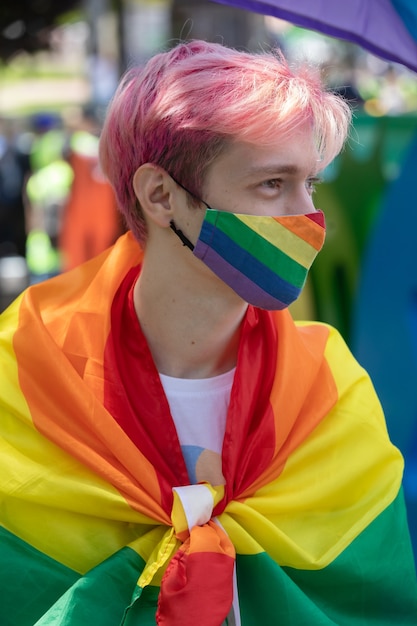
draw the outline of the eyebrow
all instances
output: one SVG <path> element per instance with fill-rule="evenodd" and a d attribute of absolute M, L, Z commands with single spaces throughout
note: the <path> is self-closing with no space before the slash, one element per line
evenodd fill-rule
<path fill-rule="evenodd" d="M 248 176 L 248 177 L 256 175 L 270 175 L 285 174 L 294 175 L 298 174 L 303 170 L 299 166 L 291 164 L 278 164 L 276 165 L 270 165 L 249 167 L 242 172 L 245 177 Z M 317 168 L 313 169 L 315 170 L 311 169 L 312 173 L 317 173 Z"/>

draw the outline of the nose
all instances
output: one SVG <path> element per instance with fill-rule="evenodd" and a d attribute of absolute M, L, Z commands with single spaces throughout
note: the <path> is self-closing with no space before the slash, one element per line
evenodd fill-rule
<path fill-rule="evenodd" d="M 285 209 L 285 215 L 303 215 L 311 213 L 318 212 L 314 205 L 313 198 L 311 194 L 306 188 L 304 184 L 288 198 Z"/>
<path fill-rule="evenodd" d="M 317 210 L 314 204 L 313 199 L 311 195 L 308 195 L 308 200 L 306 201 L 302 211 L 302 214 L 314 213 L 318 211 Z"/>

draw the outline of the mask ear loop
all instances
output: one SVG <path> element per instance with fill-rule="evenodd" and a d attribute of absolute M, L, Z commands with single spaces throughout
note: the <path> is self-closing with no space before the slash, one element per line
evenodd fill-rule
<path fill-rule="evenodd" d="M 177 228 L 173 220 L 170 220 L 170 227 L 173 231 L 179 238 L 182 242 L 184 246 L 188 247 L 192 252 L 195 246 L 192 243 L 184 234 L 181 230 Z M 180 187 L 190 195 L 197 200 L 203 204 L 209 209 L 211 208 L 209 205 L 193 193 L 190 191 L 170 174 L 169 174 L 173 181 Z"/>
<path fill-rule="evenodd" d="M 191 241 L 187 238 L 181 230 L 176 227 L 174 222 L 175 221 L 171 220 L 169 226 L 170 224 L 170 227 L 177 236 L 179 237 L 183 244 L 183 246 L 187 246 L 192 252 L 194 250 L 194 246 Z"/>
<path fill-rule="evenodd" d="M 200 198 L 195 194 L 188 189 L 178 181 L 170 174 L 169 175 L 175 183 L 185 191 L 191 196 L 199 202 L 205 205 L 207 209 L 211 209 L 211 208 L 205 201 Z"/>

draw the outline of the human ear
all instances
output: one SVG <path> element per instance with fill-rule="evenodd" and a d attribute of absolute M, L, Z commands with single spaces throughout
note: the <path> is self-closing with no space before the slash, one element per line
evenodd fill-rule
<path fill-rule="evenodd" d="M 173 216 L 172 205 L 172 195 L 174 183 L 168 174 L 161 168 L 151 163 L 146 163 L 141 165 L 135 173 L 133 179 L 133 186 L 135 194 L 139 202 L 143 212 L 147 219 L 150 219 L 162 227 L 168 227 Z"/>

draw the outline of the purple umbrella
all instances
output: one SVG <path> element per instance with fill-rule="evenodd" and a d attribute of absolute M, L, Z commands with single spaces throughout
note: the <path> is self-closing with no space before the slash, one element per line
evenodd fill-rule
<path fill-rule="evenodd" d="M 301 27 L 353 42 L 388 61 L 399 63 L 417 72 L 417 0 L 216 0 L 217 2 L 280 18 Z"/>

